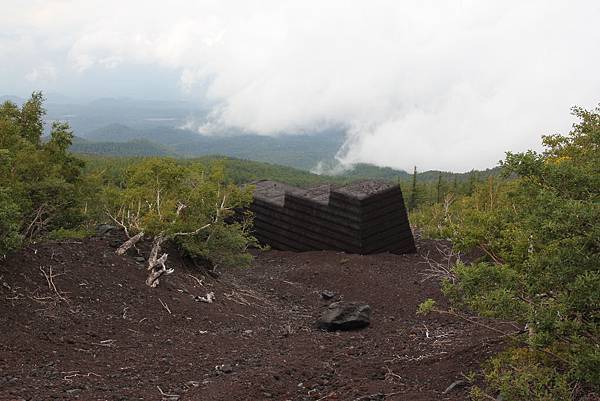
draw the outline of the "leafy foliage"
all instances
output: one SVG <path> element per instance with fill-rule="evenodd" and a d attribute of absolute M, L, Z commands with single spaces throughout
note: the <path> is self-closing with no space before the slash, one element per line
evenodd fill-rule
<path fill-rule="evenodd" d="M 478 248 L 484 256 L 477 263 L 457 264 L 453 272 L 457 281 L 444 283 L 445 292 L 455 303 L 485 316 L 510 319 L 527 326 L 527 336 L 522 339 L 524 345 L 499 356 L 492 361 L 487 372 L 488 383 L 508 400 L 549 400 L 570 399 L 569 394 L 577 383 L 598 390 L 600 386 L 600 223 L 600 108 L 593 111 L 576 108 L 572 110 L 580 120 L 568 135 L 543 136 L 544 152 L 508 153 L 502 164 L 506 176 L 517 176 L 512 180 L 489 179 L 487 183 L 477 185 L 473 195 L 447 201 L 422 210 L 413 219 L 426 235 L 450 238 L 462 250 Z"/>
<path fill-rule="evenodd" d="M 232 184 L 225 184 L 223 166 L 218 164 L 207 167 L 197 163 L 187 164 L 179 163 L 173 159 L 157 158 L 148 158 L 133 164 L 126 170 L 121 186 L 109 186 L 105 191 L 105 207 L 108 214 L 129 230 L 131 235 L 141 232 L 155 238 L 172 239 L 192 256 L 201 256 L 217 264 L 248 264 L 250 257 L 245 251 L 253 239 L 249 233 L 250 221 L 249 216 L 243 216 L 239 222 L 231 221 L 236 209 L 242 208 L 248 205 L 252 198 L 252 186 L 242 187 Z"/>
<path fill-rule="evenodd" d="M 0 256 L 5 254 L 9 251 L 18 247 L 22 241 L 22 237 L 20 234 L 21 224 L 20 215 L 21 213 L 18 205 L 12 200 L 12 196 L 10 192 L 7 188 L 0 188 Z"/>
<path fill-rule="evenodd" d="M 4 253 L 16 247 L 22 238 L 32 238 L 60 227 L 69 228 L 80 224 L 83 219 L 83 204 L 86 200 L 82 195 L 82 176 L 83 162 L 69 154 L 67 150 L 71 143 L 73 136 L 68 124 L 59 122 L 53 123 L 50 138 L 47 142 L 42 143 L 44 109 L 42 93 L 37 92 L 19 108 L 11 102 L 6 102 L 0 106 L 0 212 L 3 216 L 1 225 L 0 252 Z"/>

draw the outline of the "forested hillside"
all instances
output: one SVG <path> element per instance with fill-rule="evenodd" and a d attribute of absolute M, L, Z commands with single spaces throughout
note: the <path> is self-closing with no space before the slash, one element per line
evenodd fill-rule
<path fill-rule="evenodd" d="M 112 156 L 118 157 L 141 156 L 175 156 L 176 154 L 172 149 L 152 142 L 145 139 L 136 139 L 124 142 L 93 142 L 80 138 L 75 137 L 69 151 L 85 155 Z"/>
<path fill-rule="evenodd" d="M 119 124 L 114 124 L 91 131 L 85 138 L 86 142 L 74 142 L 70 150 L 77 153 L 119 156 L 156 156 L 156 148 L 164 149 L 164 153 L 179 157 L 193 157 L 209 155 L 220 155 L 283 165 L 306 170 L 313 168 L 319 161 L 333 159 L 337 151 L 344 141 L 344 136 L 338 132 L 314 134 L 285 135 L 277 137 L 272 137 L 237 133 L 228 135 L 206 136 L 187 130 L 168 127 L 149 127 L 141 129 L 135 129 Z"/>

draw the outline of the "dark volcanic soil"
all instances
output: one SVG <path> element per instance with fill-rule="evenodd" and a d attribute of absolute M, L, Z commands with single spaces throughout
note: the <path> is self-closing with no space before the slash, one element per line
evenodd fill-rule
<path fill-rule="evenodd" d="M 258 254 L 251 269 L 228 269 L 217 281 L 172 253 L 168 264 L 177 270 L 154 289 L 145 286 L 145 268 L 130 256 L 115 256 L 111 236 L 77 241 L 32 245 L 0 263 L 0 400 L 42 400 L 63 399 L 102 400 L 464 400 L 469 389 L 459 386 L 446 394 L 441 393 L 464 374 L 478 370 L 480 363 L 499 347 L 495 332 L 449 316 L 416 316 L 417 305 L 429 296 L 444 303 L 437 282 L 422 281 L 423 257 L 417 254 L 400 256 L 387 254 L 363 256 L 331 252 L 298 253 L 269 251 Z M 373 309 L 371 326 L 360 331 L 331 333 L 315 329 L 315 320 L 324 304 L 319 292 L 326 289 L 336 293 L 336 299 L 367 302 Z M 217 300 L 211 305 L 194 298 L 213 291 Z M 420 253 L 435 252 L 434 242 L 419 242 Z"/>

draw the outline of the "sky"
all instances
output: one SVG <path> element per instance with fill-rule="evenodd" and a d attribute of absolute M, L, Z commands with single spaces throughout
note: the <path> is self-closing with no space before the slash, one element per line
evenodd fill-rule
<path fill-rule="evenodd" d="M 595 107 L 600 101 L 600 2 L 596 0 L 509 0 L 497 1 L 475 0 L 368 0 L 261 0 L 217 1 L 0 0 L 0 94 L 26 95 L 35 89 L 82 97 L 125 96 L 144 99 L 188 99 L 211 107 L 210 123 L 198 122 L 194 127 L 204 134 L 217 133 L 234 128 L 266 135 L 282 135 L 344 127 L 348 138 L 336 157 L 342 166 L 363 162 L 409 170 L 416 165 L 422 170 L 435 169 L 458 171 L 494 167 L 507 150 L 539 149 L 541 134 L 566 133 L 574 121 L 570 113 L 571 106 Z"/>

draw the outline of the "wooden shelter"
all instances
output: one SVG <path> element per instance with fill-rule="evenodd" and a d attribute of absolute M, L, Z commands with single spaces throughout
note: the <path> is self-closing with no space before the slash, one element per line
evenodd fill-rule
<path fill-rule="evenodd" d="M 327 250 L 335 250 L 359 254 L 368 254 L 388 252 L 395 253 L 408 253 L 415 252 L 415 246 L 401 191 L 398 185 L 375 181 L 363 181 L 340 187 L 329 185 L 323 185 L 307 189 L 303 189 L 273 181 L 257 181 L 253 203 L 251 208 L 255 215 L 254 225 L 256 237 L 262 242 L 268 244 L 276 249 L 296 251 Z"/>

